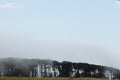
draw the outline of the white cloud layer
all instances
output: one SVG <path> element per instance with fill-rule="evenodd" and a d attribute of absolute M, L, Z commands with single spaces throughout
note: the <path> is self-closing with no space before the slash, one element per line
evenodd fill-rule
<path fill-rule="evenodd" d="M 0 8 L 16 8 L 17 6 L 17 4 L 15 3 L 2 3 L 4 4 L 0 4 Z"/>
<path fill-rule="evenodd" d="M 116 4 L 117 7 L 120 8 L 120 1 L 117 1 Z"/>

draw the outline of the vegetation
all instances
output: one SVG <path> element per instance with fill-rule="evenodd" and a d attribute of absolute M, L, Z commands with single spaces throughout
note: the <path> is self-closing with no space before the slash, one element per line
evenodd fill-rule
<path fill-rule="evenodd" d="M 25 78 L 20 77 L 22 78 L 16 77 L 0 77 L 0 80 L 109 80 L 107 79 L 95 78 L 26 78 L 24 77 Z"/>
<path fill-rule="evenodd" d="M 12 58 L 9 58 L 5 59 L 0 59 L 0 76 L 3 77 L 5 76 L 10 77 L 42 77 L 46 79 L 45 77 L 56 77 L 58 79 L 59 79 L 58 77 L 63 78 L 67 78 L 71 77 L 76 78 L 87 78 L 85 77 L 94 78 L 108 78 L 110 75 L 112 78 L 116 78 L 120 79 L 120 70 L 115 68 L 109 67 L 98 65 L 91 64 L 85 63 L 76 63 L 65 61 L 61 62 L 49 60 L 32 59 L 18 59 Z"/>

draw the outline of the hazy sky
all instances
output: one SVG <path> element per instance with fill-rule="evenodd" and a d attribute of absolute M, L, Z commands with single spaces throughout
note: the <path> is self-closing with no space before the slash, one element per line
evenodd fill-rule
<path fill-rule="evenodd" d="M 4 58 L 5 57 L 31 58 L 47 59 L 51 59 L 61 61 L 65 60 L 69 61 L 78 62 L 85 62 L 97 64 L 108 65 L 116 67 L 120 69 L 120 62 L 119 64 L 120 58 L 120 7 L 120 3 L 116 0 L 0 0 L 0 57 Z"/>

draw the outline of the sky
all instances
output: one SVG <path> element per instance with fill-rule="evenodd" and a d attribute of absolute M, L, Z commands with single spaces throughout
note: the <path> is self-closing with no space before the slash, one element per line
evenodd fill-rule
<path fill-rule="evenodd" d="M 84 62 L 85 62 L 92 64 L 96 64 L 110 66 L 115 67 L 120 69 L 120 62 L 119 64 L 120 58 L 120 36 L 119 38 L 120 32 L 120 1 L 114 0 L 0 0 L 0 58 L 14 57 L 17 58 L 28 58 L 33 59 L 31 58 L 44 59 L 49 59 L 61 61 Z"/>

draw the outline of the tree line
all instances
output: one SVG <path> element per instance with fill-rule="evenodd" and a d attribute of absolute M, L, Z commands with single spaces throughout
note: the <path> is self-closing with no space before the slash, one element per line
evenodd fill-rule
<path fill-rule="evenodd" d="M 120 78 L 120 70 L 112 67 L 97 65 L 85 63 L 78 63 L 66 61 L 60 62 L 52 60 L 35 59 L 24 59 L 8 58 L 3 58 L 1 59 L 0 60 L 0 76 L 7 76 L 24 77 L 89 77 L 102 78 L 106 78 L 110 76 L 110 74 L 112 78 Z"/>

